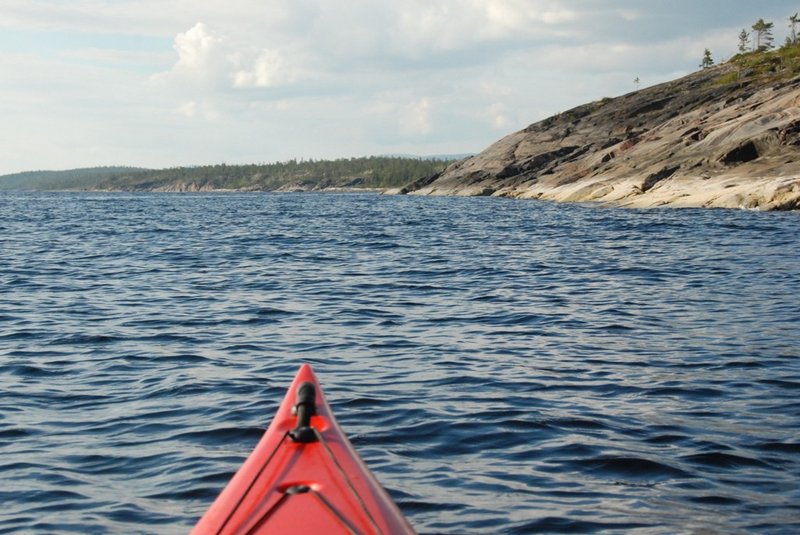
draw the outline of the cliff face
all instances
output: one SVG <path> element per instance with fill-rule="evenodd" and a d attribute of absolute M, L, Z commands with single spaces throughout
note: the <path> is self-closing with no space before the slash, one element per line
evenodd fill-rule
<path fill-rule="evenodd" d="M 632 207 L 657 206 L 800 209 L 800 77 L 751 77 L 736 64 L 726 64 L 630 94 L 584 105 L 534 124 L 499 141 L 477 155 L 453 164 L 440 174 L 405 186 L 401 193 L 444 195 L 488 195 L 566 201 L 594 201 Z"/>

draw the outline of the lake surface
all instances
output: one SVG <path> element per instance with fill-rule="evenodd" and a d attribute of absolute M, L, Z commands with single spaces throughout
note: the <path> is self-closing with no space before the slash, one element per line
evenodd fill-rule
<path fill-rule="evenodd" d="M 0 205 L 0 533 L 186 533 L 259 440 L 300 363 L 312 363 L 340 423 L 366 461 L 420 533 L 620 532 L 624 533 L 797 533 L 800 521 L 800 213 L 684 210 L 628 210 L 484 198 L 423 198 L 352 194 L 2 194 Z"/>

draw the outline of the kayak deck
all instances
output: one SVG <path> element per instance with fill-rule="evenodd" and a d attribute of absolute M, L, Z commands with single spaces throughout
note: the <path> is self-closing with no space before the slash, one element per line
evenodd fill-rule
<path fill-rule="evenodd" d="M 407 534 L 415 532 L 397 507 L 357 454 L 335 419 L 310 366 L 304 363 L 297 373 L 274 419 L 252 453 L 194 528 L 192 534 L 318 533 L 323 534 Z"/>

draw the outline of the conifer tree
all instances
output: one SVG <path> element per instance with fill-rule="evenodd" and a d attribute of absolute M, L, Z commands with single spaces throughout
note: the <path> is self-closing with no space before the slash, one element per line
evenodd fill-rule
<path fill-rule="evenodd" d="M 798 16 L 800 13 L 796 13 L 789 17 L 789 25 L 790 33 L 786 40 L 786 45 L 793 45 L 798 44 L 797 25 L 800 20 Z"/>
<path fill-rule="evenodd" d="M 738 50 L 741 54 L 747 52 L 748 45 L 749 41 L 749 33 L 743 28 L 739 35 L 739 39 Z"/>
<path fill-rule="evenodd" d="M 711 54 L 710 50 L 706 47 L 705 49 L 703 57 L 699 66 L 703 69 L 707 69 L 714 65 L 714 61 Z"/>
<path fill-rule="evenodd" d="M 754 49 L 757 51 L 764 51 L 773 48 L 772 41 L 773 41 L 772 30 L 774 24 L 771 22 L 765 22 L 761 17 L 752 27 L 755 33 L 754 40 Z"/>

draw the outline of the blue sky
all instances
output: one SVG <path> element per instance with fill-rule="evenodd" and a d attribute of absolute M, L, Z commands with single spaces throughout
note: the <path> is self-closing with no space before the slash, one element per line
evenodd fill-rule
<path fill-rule="evenodd" d="M 788 34 L 788 17 L 800 9 L 796 1 L 466 0 L 4 0 L 0 1 L 0 174 L 29 170 L 112 165 L 163 167 L 217 163 L 251 163 L 400 153 L 424 155 L 478 152 L 499 138 L 553 114 L 590 101 L 632 92 L 637 76 L 643 86 L 659 83 L 696 70 L 706 46 L 718 62 L 735 53 L 738 33 L 761 17 L 775 23 L 776 44 Z"/>

